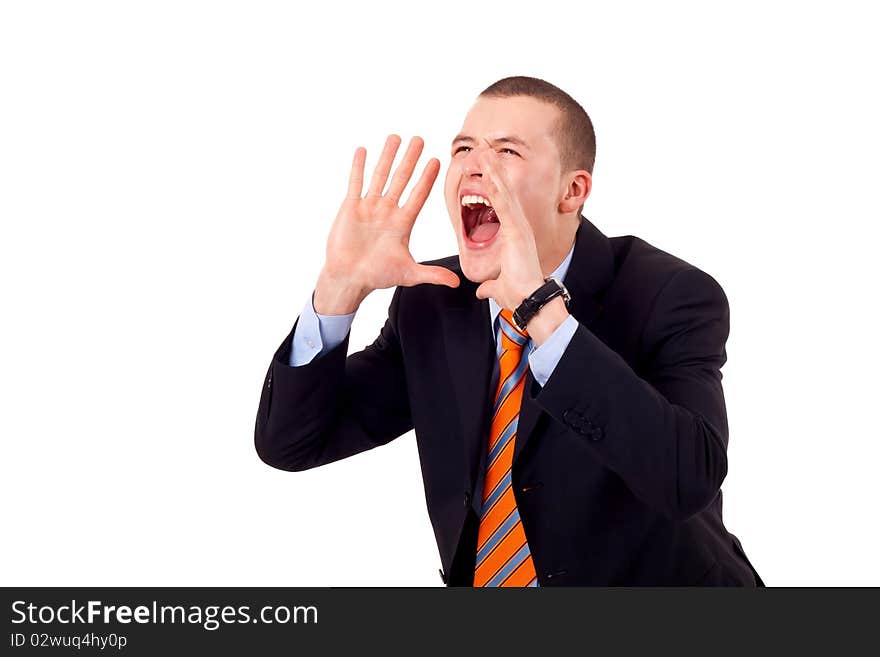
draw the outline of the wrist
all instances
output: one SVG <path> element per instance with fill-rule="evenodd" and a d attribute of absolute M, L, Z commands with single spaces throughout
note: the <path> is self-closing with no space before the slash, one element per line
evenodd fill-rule
<path fill-rule="evenodd" d="M 562 323 L 570 316 L 567 309 L 567 303 L 570 299 L 568 291 L 559 279 L 549 277 L 544 279 L 533 288 L 514 311 L 513 318 L 517 326 L 522 326 L 528 332 L 535 344 L 539 346 L 545 342 Z"/>
<path fill-rule="evenodd" d="M 313 307 L 316 313 L 322 315 L 343 315 L 352 313 L 356 311 L 365 297 L 369 294 L 369 291 L 345 277 L 337 276 L 326 270 L 322 270 L 315 288 L 313 299 Z"/>
<path fill-rule="evenodd" d="M 570 316 L 564 300 L 562 296 L 557 296 L 542 306 L 526 325 L 526 331 L 538 347 L 546 342 L 561 324 Z"/>

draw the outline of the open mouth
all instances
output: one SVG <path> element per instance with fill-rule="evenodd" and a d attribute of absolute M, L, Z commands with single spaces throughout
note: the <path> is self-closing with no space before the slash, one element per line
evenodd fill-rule
<path fill-rule="evenodd" d="M 464 234 L 471 241 L 475 243 L 487 243 L 495 237 L 500 227 L 499 220 L 494 209 L 486 198 L 478 195 L 468 194 L 461 197 L 461 212 Z"/>

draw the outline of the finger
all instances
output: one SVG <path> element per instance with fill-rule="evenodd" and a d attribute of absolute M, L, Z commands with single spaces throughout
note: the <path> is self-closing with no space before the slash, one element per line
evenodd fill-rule
<path fill-rule="evenodd" d="M 480 163 L 487 176 L 486 189 L 489 199 L 504 230 L 505 225 L 513 223 L 521 227 L 525 219 L 512 196 L 506 181 L 502 168 L 498 165 L 497 156 L 493 150 L 480 152 Z"/>
<path fill-rule="evenodd" d="M 363 185 L 364 168 L 366 156 L 366 149 L 362 147 L 358 147 L 355 152 L 352 164 L 349 181 L 347 197 L 350 199 L 357 199 L 361 198 Z"/>
<path fill-rule="evenodd" d="M 498 155 L 488 142 L 488 141 L 484 139 L 487 147 L 485 149 L 481 149 L 479 155 L 483 166 L 488 169 L 495 178 L 499 177 L 499 169 L 497 162 Z"/>
<path fill-rule="evenodd" d="M 414 136 L 411 140 L 402 160 L 395 172 L 385 196 L 392 198 L 397 203 L 411 177 L 424 146 L 424 140 L 418 136 Z"/>
<path fill-rule="evenodd" d="M 421 210 L 439 173 L 440 163 L 438 159 L 433 158 L 428 161 L 419 180 L 413 188 L 403 208 L 405 212 L 413 221 Z"/>
<path fill-rule="evenodd" d="M 392 134 L 387 138 L 382 152 L 373 174 L 367 196 L 381 196 L 383 191 L 396 153 L 401 141 L 400 135 Z"/>
<path fill-rule="evenodd" d="M 444 285 L 455 288 L 460 284 L 460 279 L 455 273 L 445 268 L 437 266 L 431 266 L 415 264 L 411 269 L 405 273 L 403 286 L 411 286 L 425 283 L 430 284 Z"/>
<path fill-rule="evenodd" d="M 493 195 L 495 198 L 490 198 L 490 201 L 494 200 L 505 204 L 507 189 L 505 182 L 501 177 L 500 171 L 495 160 L 496 155 L 492 149 L 488 150 L 481 150 L 478 156 L 481 167 L 488 175 L 487 192 Z M 495 207 L 495 202 L 492 206 Z"/>
<path fill-rule="evenodd" d="M 509 185 L 503 167 L 500 167 L 499 156 L 493 149 L 489 148 L 484 150 L 480 153 L 481 163 L 490 175 L 491 180 L 498 193 L 508 197 L 510 196 Z"/>

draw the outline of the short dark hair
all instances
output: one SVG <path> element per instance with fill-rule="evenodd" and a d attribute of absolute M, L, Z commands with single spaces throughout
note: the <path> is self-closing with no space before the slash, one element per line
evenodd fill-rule
<path fill-rule="evenodd" d="M 479 94 L 480 97 L 504 97 L 525 96 L 534 98 L 557 107 L 561 112 L 560 119 L 555 127 L 554 134 L 560 154 L 560 160 L 563 171 L 583 169 L 592 175 L 596 149 L 595 135 L 591 119 L 583 107 L 568 94 L 551 83 L 538 78 L 522 76 L 514 76 L 502 79 L 492 84 Z"/>

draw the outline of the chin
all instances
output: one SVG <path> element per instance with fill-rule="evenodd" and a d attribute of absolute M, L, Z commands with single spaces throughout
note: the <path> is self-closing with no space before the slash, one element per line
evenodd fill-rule
<path fill-rule="evenodd" d="M 486 261 L 478 256 L 474 257 L 471 253 L 463 253 L 460 249 L 459 256 L 459 260 L 463 275 L 470 281 L 478 284 L 493 279 L 497 278 L 500 272 L 498 267 L 495 263 Z"/>

